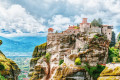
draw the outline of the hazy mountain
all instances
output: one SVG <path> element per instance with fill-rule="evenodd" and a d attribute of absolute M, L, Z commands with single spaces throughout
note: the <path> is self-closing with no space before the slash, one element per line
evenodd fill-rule
<path fill-rule="evenodd" d="M 15 37 L 9 38 L 1 37 L 0 35 L 0 40 L 4 41 L 2 42 L 4 43 L 0 46 L 0 50 L 2 50 L 4 52 L 32 52 L 33 51 L 35 46 L 40 44 L 44 42 L 46 42 L 46 37 Z"/>

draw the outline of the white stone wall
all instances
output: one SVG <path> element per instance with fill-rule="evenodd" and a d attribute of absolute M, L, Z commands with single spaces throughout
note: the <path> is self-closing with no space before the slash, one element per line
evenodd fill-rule
<path fill-rule="evenodd" d="M 92 33 L 92 32 L 101 34 L 101 28 L 97 27 L 92 27 L 87 29 L 88 33 Z"/>
<path fill-rule="evenodd" d="M 64 57 L 64 63 L 67 63 L 65 64 L 69 66 L 72 65 L 70 64 L 75 65 L 75 62 L 71 60 L 65 56 Z"/>
<path fill-rule="evenodd" d="M 78 54 L 77 49 L 73 50 L 71 50 L 71 54 Z"/>
<path fill-rule="evenodd" d="M 108 29 L 107 25 L 106 27 L 103 27 L 102 29 L 102 33 L 104 33 L 107 37 L 107 39 L 111 41 L 112 35 L 112 29 Z"/>
<path fill-rule="evenodd" d="M 87 31 L 85 30 L 91 27 L 89 26 L 91 25 L 85 24 L 80 24 L 79 28 L 80 26 L 80 31 L 83 32 Z"/>

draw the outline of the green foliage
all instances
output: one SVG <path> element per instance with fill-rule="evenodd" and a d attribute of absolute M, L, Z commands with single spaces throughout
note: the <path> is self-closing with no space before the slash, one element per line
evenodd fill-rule
<path fill-rule="evenodd" d="M 3 42 L 1 41 L 3 40 L 0 40 L 0 44 L 1 46 Z"/>
<path fill-rule="evenodd" d="M 97 66 L 89 66 L 87 62 L 85 67 L 84 65 L 84 69 L 88 72 L 90 76 L 94 78 L 96 80 L 99 76 L 101 72 L 105 69 L 105 66 L 104 66 L 97 64 Z"/>
<path fill-rule="evenodd" d="M 45 57 L 48 62 L 49 62 L 50 58 L 51 54 L 50 56 L 50 53 L 46 53 Z"/>
<path fill-rule="evenodd" d="M 92 26 L 95 26 L 102 27 L 102 19 L 100 17 L 98 20 L 94 19 L 91 23 Z"/>
<path fill-rule="evenodd" d="M 39 44 L 38 49 L 46 49 L 47 43 L 44 43 L 40 45 Z"/>
<path fill-rule="evenodd" d="M 0 71 L 5 69 L 4 65 L 0 63 Z"/>
<path fill-rule="evenodd" d="M 79 29 L 79 26 L 76 26 L 75 29 Z"/>
<path fill-rule="evenodd" d="M 120 32 L 117 37 L 117 41 L 120 41 Z"/>
<path fill-rule="evenodd" d="M 59 63 L 60 66 L 64 61 L 65 60 L 60 60 Z"/>
<path fill-rule="evenodd" d="M 94 38 L 98 39 L 99 37 L 96 35 L 94 35 Z"/>
<path fill-rule="evenodd" d="M 54 32 L 57 34 L 58 32 L 59 31 Z"/>
<path fill-rule="evenodd" d="M 0 80 L 8 80 L 6 79 L 5 78 L 5 77 L 1 75 L 1 72 L 0 74 Z"/>
<path fill-rule="evenodd" d="M 112 32 L 112 36 L 111 40 L 112 40 L 110 44 L 110 48 L 111 47 L 115 46 L 116 40 L 115 32 L 113 30 Z M 120 36 L 119 38 L 118 41 L 120 38 Z"/>
<path fill-rule="evenodd" d="M 110 62 L 114 62 L 113 61 L 117 62 L 119 60 L 115 60 L 115 57 L 119 57 L 119 49 L 114 48 L 116 47 L 112 47 L 110 48 L 109 49 L 109 57 L 108 58 Z"/>
<path fill-rule="evenodd" d="M 36 57 L 40 57 L 46 54 L 46 52 L 38 52 L 38 50 L 42 50 L 40 51 L 45 50 L 46 50 L 47 43 L 44 43 L 40 45 L 35 47 L 34 52 L 33 50 L 33 55 L 31 56 Z"/>
<path fill-rule="evenodd" d="M 76 66 L 77 65 L 81 65 L 81 61 L 80 58 L 76 58 L 75 61 Z"/>

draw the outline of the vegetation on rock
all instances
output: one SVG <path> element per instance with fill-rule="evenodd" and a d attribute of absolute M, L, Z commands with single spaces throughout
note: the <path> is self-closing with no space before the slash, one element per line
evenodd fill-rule
<path fill-rule="evenodd" d="M 109 55 L 108 53 L 109 57 L 108 55 L 109 62 L 117 62 L 119 57 L 119 49 L 114 48 L 116 47 L 113 47 L 109 48 Z"/>
<path fill-rule="evenodd" d="M 8 80 L 3 76 L 1 74 L 0 72 L 0 80 Z"/>
<path fill-rule="evenodd" d="M 76 66 L 77 65 L 81 65 L 81 61 L 80 58 L 76 58 L 75 61 Z"/>
<path fill-rule="evenodd" d="M 46 49 L 47 43 L 43 43 L 43 44 L 36 46 L 33 52 L 33 55 L 31 56 L 36 57 L 40 57 L 46 54 Z M 44 51 L 43 52 L 43 50 L 44 50 Z"/>
<path fill-rule="evenodd" d="M 45 57 L 48 62 L 49 62 L 50 58 L 51 54 L 50 56 L 50 53 L 46 53 Z"/>
<path fill-rule="evenodd" d="M 0 71 L 5 69 L 4 65 L 0 63 Z"/>
<path fill-rule="evenodd" d="M 0 40 L 0 46 L 2 44 L 2 40 Z"/>
<path fill-rule="evenodd" d="M 59 63 L 60 66 L 64 61 L 65 60 L 60 60 Z"/>
<path fill-rule="evenodd" d="M 95 66 L 89 66 L 89 64 L 87 62 L 85 67 L 84 65 L 84 69 L 88 72 L 90 76 L 94 78 L 96 80 L 99 76 L 101 72 L 105 69 L 105 66 L 100 65 L 98 64 Z"/>

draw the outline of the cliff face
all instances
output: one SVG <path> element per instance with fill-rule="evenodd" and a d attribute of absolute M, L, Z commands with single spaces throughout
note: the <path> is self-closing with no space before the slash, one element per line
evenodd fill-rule
<path fill-rule="evenodd" d="M 16 63 L 10 59 L 6 58 L 6 57 L 0 50 L 0 64 L 4 66 L 4 69 L 2 70 L 0 70 L 1 75 L 3 76 L 8 80 L 18 80 L 18 75 L 20 74 L 20 70 Z"/>
<path fill-rule="evenodd" d="M 47 44 L 45 43 L 43 44 L 42 44 L 38 46 L 36 46 L 33 52 L 32 58 L 30 62 L 30 68 L 29 77 L 33 78 L 31 79 L 37 78 L 38 75 L 36 73 L 37 69 L 39 73 L 41 69 L 41 68 L 39 65 L 37 68 L 35 67 L 37 63 L 37 62 L 39 59 L 42 60 L 44 59 L 40 57 L 44 56 L 46 53 L 46 48 Z M 35 77 L 35 75 L 36 75 L 36 76 Z"/>
<path fill-rule="evenodd" d="M 50 36 L 49 34 L 48 37 L 47 43 L 45 48 L 41 48 L 35 47 L 33 54 L 36 54 L 36 56 L 33 56 L 32 60 L 31 58 L 31 65 L 30 74 L 31 80 L 67 80 L 67 79 L 69 80 L 70 75 L 73 75 L 77 73 L 84 74 L 79 79 L 83 80 L 86 78 L 89 80 L 90 76 L 85 71 L 82 67 L 84 66 L 86 62 L 91 66 L 95 66 L 98 64 L 105 64 L 107 60 L 108 54 L 109 41 L 107 39 L 104 35 L 100 35 L 95 33 L 91 33 L 89 36 L 84 34 L 82 34 L 78 33 L 80 34 L 62 35 L 62 36 L 58 34 Z M 46 61 L 46 59 L 43 54 L 41 57 L 40 55 L 45 52 L 52 54 L 49 61 Z M 75 62 L 76 58 L 80 58 L 81 60 L 81 65 L 76 65 Z M 60 66 L 60 61 L 63 60 L 63 62 Z M 41 47 L 43 45 L 42 43 Z M 40 53 L 38 52 L 41 51 Z M 35 57 L 35 62 L 34 60 Z M 94 36 L 95 35 L 97 36 Z"/>
<path fill-rule="evenodd" d="M 113 64 L 111 63 L 112 64 L 107 64 L 105 69 L 104 69 L 100 75 L 101 76 L 97 79 L 100 80 L 112 80 L 110 79 L 115 80 L 119 80 L 120 78 L 120 63 Z"/>

